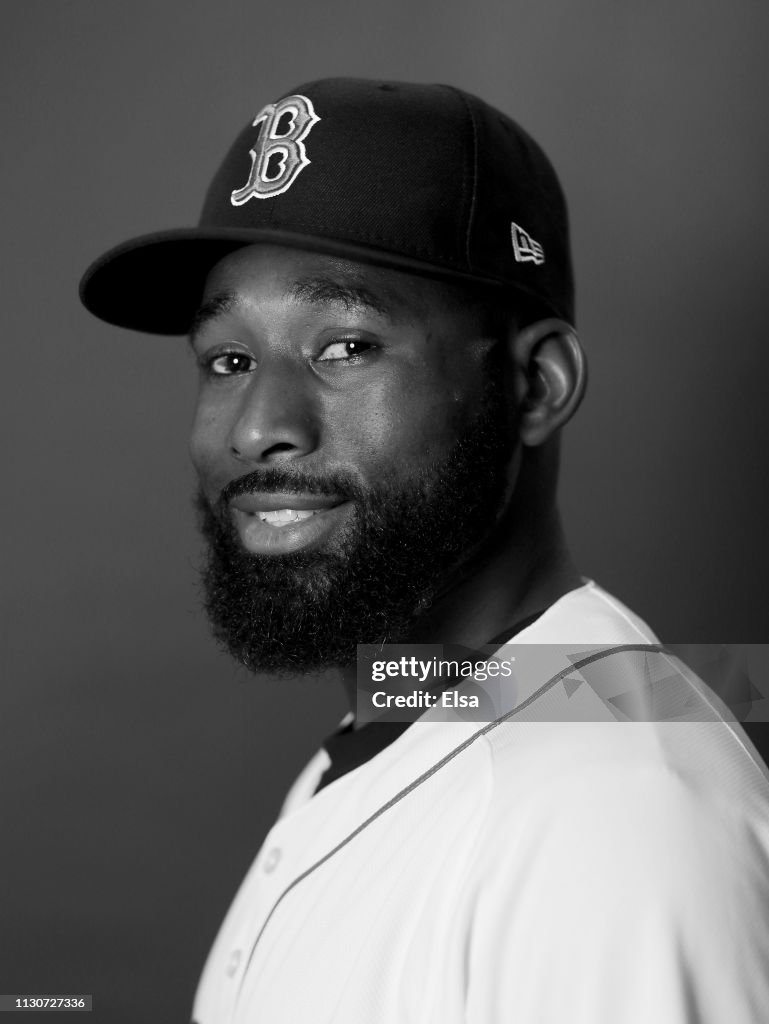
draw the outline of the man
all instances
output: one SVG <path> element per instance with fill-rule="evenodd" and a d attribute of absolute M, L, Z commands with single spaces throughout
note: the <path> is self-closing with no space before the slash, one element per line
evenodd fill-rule
<path fill-rule="evenodd" d="M 339 674 L 350 692 L 352 713 L 298 779 L 222 926 L 203 974 L 193 1009 L 197 1024 L 261 1021 L 571 1024 L 722 1022 L 758 1024 L 769 1008 L 769 781 L 759 756 L 716 696 L 665 650 L 638 617 L 575 569 L 564 542 L 555 501 L 560 430 L 577 409 L 585 387 L 585 360 L 575 331 L 566 208 L 555 174 L 542 151 L 516 123 L 476 98 L 449 87 L 338 79 L 305 84 L 263 107 L 237 140 L 211 184 L 199 227 L 134 240 L 108 253 L 88 270 L 80 290 L 86 306 L 108 322 L 163 334 L 189 333 L 201 376 L 191 449 L 200 482 L 198 505 L 210 556 L 204 573 L 207 608 L 218 640 L 255 673 Z M 426 676 L 418 722 L 364 722 L 368 691 L 359 684 L 358 645 L 407 652 L 433 645 L 489 654 L 467 678 Z M 494 713 L 454 711 L 460 699 Z"/>

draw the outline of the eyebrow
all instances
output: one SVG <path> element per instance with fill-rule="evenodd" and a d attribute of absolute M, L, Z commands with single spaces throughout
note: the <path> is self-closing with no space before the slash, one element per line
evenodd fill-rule
<path fill-rule="evenodd" d="M 194 341 L 196 336 L 208 322 L 231 311 L 237 302 L 237 296 L 230 292 L 224 292 L 215 295 L 202 304 L 197 310 L 193 317 L 189 331 L 189 339 L 191 345 Z"/>
<path fill-rule="evenodd" d="M 413 312 L 407 304 L 389 295 L 384 297 L 365 286 L 353 281 L 343 281 L 327 276 L 315 276 L 298 279 L 286 292 L 290 298 L 319 307 L 328 307 L 341 304 L 347 311 L 367 310 L 393 324 L 403 317 L 397 315 L 396 308 L 402 307 L 406 315 Z M 238 305 L 238 295 L 233 292 L 222 292 L 213 296 L 202 304 L 193 316 L 188 337 L 189 343 L 193 344 L 197 335 L 207 323 L 232 311 Z"/>
<path fill-rule="evenodd" d="M 369 311 L 391 322 L 396 319 L 392 301 L 385 301 L 381 295 L 362 285 L 355 282 L 347 282 L 326 276 L 315 276 L 297 280 L 289 291 L 289 295 L 296 300 L 320 307 L 341 305 L 348 311 L 360 309 Z"/>

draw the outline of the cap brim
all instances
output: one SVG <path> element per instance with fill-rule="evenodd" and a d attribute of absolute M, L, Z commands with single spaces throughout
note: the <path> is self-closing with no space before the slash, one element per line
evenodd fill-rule
<path fill-rule="evenodd" d="M 504 287 L 502 282 L 475 276 L 344 240 L 311 236 L 273 229 L 245 229 L 190 228 L 171 230 L 137 237 L 111 249 L 91 264 L 80 282 L 80 299 L 90 312 L 110 324 L 143 332 L 164 335 L 182 335 L 188 332 L 201 300 L 207 276 L 216 263 L 235 250 L 256 243 L 273 244 L 348 258 L 354 260 L 431 277 Z"/>

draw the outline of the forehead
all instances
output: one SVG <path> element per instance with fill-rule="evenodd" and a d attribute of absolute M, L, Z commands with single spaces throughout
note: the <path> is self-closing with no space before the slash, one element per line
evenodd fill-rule
<path fill-rule="evenodd" d="M 311 305 L 328 305 L 336 303 L 352 310 L 358 306 L 394 322 L 422 320 L 445 311 L 449 304 L 448 285 L 425 278 L 334 256 L 285 247 L 260 244 L 242 248 L 228 255 L 214 266 L 207 277 L 203 295 L 202 308 L 210 308 L 211 302 L 228 298 L 231 302 L 267 297 Z"/>

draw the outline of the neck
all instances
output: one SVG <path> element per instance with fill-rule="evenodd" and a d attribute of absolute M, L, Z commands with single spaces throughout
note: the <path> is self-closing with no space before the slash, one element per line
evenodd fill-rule
<path fill-rule="evenodd" d="M 518 622 L 548 607 L 565 594 L 584 584 L 566 545 L 558 512 L 548 492 L 537 485 L 537 479 L 523 471 L 515 489 L 515 496 L 491 541 L 460 566 L 430 607 L 420 617 L 406 642 L 426 644 L 456 644 L 472 648 L 486 643 Z M 356 704 L 356 666 L 344 670 L 341 679 L 354 712 Z"/>

